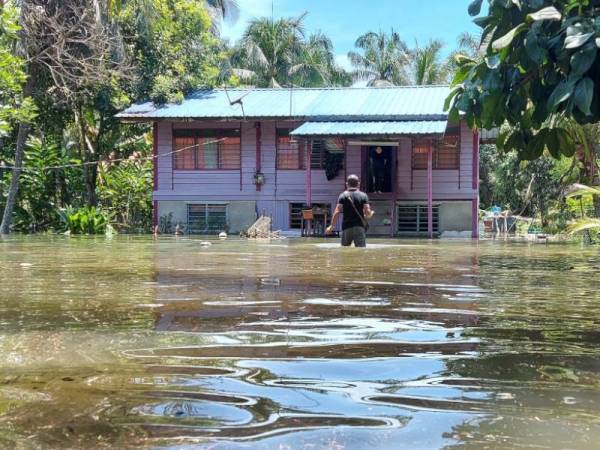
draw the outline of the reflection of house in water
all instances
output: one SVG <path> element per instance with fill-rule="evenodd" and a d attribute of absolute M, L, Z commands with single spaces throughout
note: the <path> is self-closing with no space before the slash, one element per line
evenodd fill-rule
<path fill-rule="evenodd" d="M 160 306 L 154 309 L 156 331 L 197 332 L 215 344 L 188 350 L 196 355 L 221 357 L 311 357 L 342 358 L 392 356 L 408 353 L 432 352 L 455 354 L 477 350 L 478 343 L 462 337 L 463 328 L 476 325 L 479 320 L 476 296 L 480 290 L 464 272 L 476 275 L 477 263 L 471 256 L 450 255 L 433 252 L 429 257 L 421 251 L 421 259 L 433 261 L 417 272 L 395 270 L 396 265 L 409 261 L 400 254 L 396 261 L 383 259 L 374 252 L 366 262 L 366 273 L 355 273 L 354 260 L 332 251 L 311 250 L 311 268 L 296 265 L 303 259 L 302 247 L 289 245 L 267 256 L 265 249 L 253 247 L 253 253 L 216 253 L 210 262 L 211 253 L 185 255 L 159 264 L 157 300 Z M 464 269 L 451 271 L 436 259 L 451 259 L 453 265 Z M 381 281 L 356 280 L 357 276 L 373 279 L 374 273 L 370 267 L 377 268 Z M 228 243 L 221 245 L 252 246 L 244 243 Z M 239 270 L 243 263 L 247 264 L 247 270 Z M 187 271 L 182 267 L 196 267 Z M 333 271 L 322 267 L 336 267 Z M 220 258 L 227 262 L 220 265 Z"/>

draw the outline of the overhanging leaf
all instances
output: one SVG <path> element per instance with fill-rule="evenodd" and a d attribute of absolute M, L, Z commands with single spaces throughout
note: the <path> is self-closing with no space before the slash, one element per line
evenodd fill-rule
<path fill-rule="evenodd" d="M 469 4 L 468 8 L 468 12 L 470 16 L 475 16 L 479 14 L 482 6 L 483 0 L 474 0 Z"/>
<path fill-rule="evenodd" d="M 585 33 L 569 35 L 565 38 L 564 47 L 567 49 L 572 49 L 580 47 L 586 43 L 594 34 L 593 32 L 588 32 L 590 33 Z"/>
<path fill-rule="evenodd" d="M 555 7 L 551 6 L 542 9 L 534 13 L 532 13 L 527 16 L 529 20 L 538 21 L 548 20 L 551 21 L 558 21 L 562 19 L 561 14 Z"/>
<path fill-rule="evenodd" d="M 545 144 L 548 150 L 553 157 L 557 159 L 560 158 L 561 150 L 560 140 L 556 129 L 542 129 L 538 134 Z"/>
<path fill-rule="evenodd" d="M 492 48 L 495 50 L 501 50 L 509 46 L 517 35 L 523 31 L 527 26 L 524 24 L 520 24 L 515 27 L 503 36 L 495 40 L 492 44 Z"/>
<path fill-rule="evenodd" d="M 573 95 L 573 102 L 576 107 L 581 111 L 588 116 L 591 115 L 591 110 L 590 110 L 593 98 L 594 90 L 594 82 L 588 77 L 584 77 L 576 86 Z"/>
<path fill-rule="evenodd" d="M 570 63 L 573 74 L 580 76 L 589 70 L 594 63 L 596 58 L 597 48 L 593 46 L 586 45 L 584 48 L 574 53 L 571 57 Z"/>
<path fill-rule="evenodd" d="M 548 108 L 553 111 L 559 104 L 567 100 L 572 94 L 574 83 L 571 81 L 561 81 L 556 87 L 550 96 L 548 100 Z"/>

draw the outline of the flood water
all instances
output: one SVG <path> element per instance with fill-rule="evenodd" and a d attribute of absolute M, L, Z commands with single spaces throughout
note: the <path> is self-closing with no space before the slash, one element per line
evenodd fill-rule
<path fill-rule="evenodd" d="M 198 239 L 22 237 L 0 240 L 0 448 L 164 448 L 313 450 L 318 449 L 547 448 L 596 449 L 600 446 L 600 250 L 594 247 L 498 242 L 391 240 L 372 241 L 371 249 L 340 249 L 333 240 L 289 240 L 267 243 L 230 240 L 203 247 Z"/>

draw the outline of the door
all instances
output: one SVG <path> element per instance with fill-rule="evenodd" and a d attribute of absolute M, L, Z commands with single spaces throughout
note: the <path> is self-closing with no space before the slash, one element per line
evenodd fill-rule
<path fill-rule="evenodd" d="M 389 197 L 393 192 L 395 173 L 395 166 L 396 162 L 395 153 L 396 147 L 390 146 L 364 146 L 362 149 L 362 186 L 364 191 L 370 194 L 380 195 L 383 197 Z"/>

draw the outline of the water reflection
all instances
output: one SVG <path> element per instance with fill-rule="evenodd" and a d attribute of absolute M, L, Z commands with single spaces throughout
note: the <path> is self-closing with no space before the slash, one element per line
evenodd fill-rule
<path fill-rule="evenodd" d="M 382 241 L 365 251 L 340 248 L 333 244 L 292 241 L 275 244 L 221 240 L 206 248 L 190 239 L 117 238 L 112 240 L 18 237 L 0 242 L 0 447 L 26 446 L 59 447 L 154 447 L 334 449 L 478 447 L 593 448 L 600 434 L 597 417 L 600 403 L 598 308 L 600 297 L 593 282 L 598 276 L 598 250 L 567 246 L 544 246 L 502 243 Z"/>

